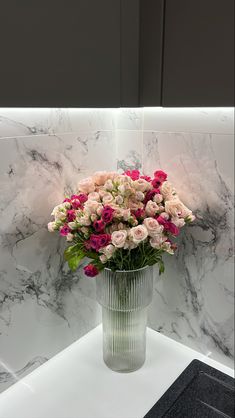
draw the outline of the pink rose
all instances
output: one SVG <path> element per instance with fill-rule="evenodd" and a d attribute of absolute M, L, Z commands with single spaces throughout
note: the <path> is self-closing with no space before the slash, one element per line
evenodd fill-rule
<path fill-rule="evenodd" d="M 123 174 L 128 176 L 133 180 L 138 180 L 140 176 L 140 174 L 139 170 L 128 170 L 123 173 Z"/>
<path fill-rule="evenodd" d="M 78 187 L 79 191 L 86 194 L 89 193 L 94 192 L 95 190 L 95 185 L 93 181 L 92 177 L 89 177 L 84 179 L 79 182 Z"/>
<path fill-rule="evenodd" d="M 68 210 L 67 213 L 67 218 L 68 222 L 73 222 L 75 220 L 76 216 L 75 210 Z"/>
<path fill-rule="evenodd" d="M 95 251 L 99 251 L 100 249 L 101 248 L 106 246 L 110 243 L 111 239 L 111 236 L 108 234 L 103 234 L 95 235 L 97 234 L 92 234 L 90 237 L 90 244 L 91 248 L 95 250 Z"/>
<path fill-rule="evenodd" d="M 107 171 L 98 171 L 94 173 L 93 178 L 94 183 L 99 186 L 104 185 L 108 178 L 109 174 Z"/>
<path fill-rule="evenodd" d="M 103 232 L 105 227 L 105 223 L 101 220 L 96 220 L 93 224 L 93 226 L 96 232 Z"/>
<path fill-rule="evenodd" d="M 98 275 L 99 271 L 98 271 L 97 267 L 92 264 L 90 264 L 84 267 L 84 269 L 85 275 L 89 277 L 96 277 L 94 276 Z"/>
<path fill-rule="evenodd" d="M 125 244 L 127 237 L 127 231 L 125 230 L 118 230 L 113 232 L 111 237 L 112 243 L 116 248 L 123 248 Z"/>
<path fill-rule="evenodd" d="M 109 206 L 104 206 L 104 207 L 101 214 L 102 219 L 105 223 L 106 224 L 110 223 L 111 222 L 113 218 L 113 214 L 115 210 Z"/>
<path fill-rule="evenodd" d="M 156 235 L 161 234 L 164 228 L 163 226 L 159 224 L 157 220 L 151 217 L 149 218 L 145 218 L 143 222 L 148 231 L 149 236 L 154 237 Z"/>
<path fill-rule="evenodd" d="M 139 225 L 130 229 L 129 235 L 132 241 L 136 244 L 138 244 L 143 241 L 147 238 L 148 234 L 147 228 L 143 225 Z"/>
<path fill-rule="evenodd" d="M 65 236 L 67 236 L 70 231 L 71 231 L 68 225 L 66 224 L 64 224 L 64 226 L 60 228 L 60 235 Z"/>

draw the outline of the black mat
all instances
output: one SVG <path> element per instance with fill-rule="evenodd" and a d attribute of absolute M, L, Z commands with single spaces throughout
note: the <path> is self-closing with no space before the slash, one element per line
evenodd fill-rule
<path fill-rule="evenodd" d="M 215 369 L 197 360 L 193 360 L 190 364 L 146 415 L 144 418 L 224 418 L 234 418 L 234 379 Z"/>

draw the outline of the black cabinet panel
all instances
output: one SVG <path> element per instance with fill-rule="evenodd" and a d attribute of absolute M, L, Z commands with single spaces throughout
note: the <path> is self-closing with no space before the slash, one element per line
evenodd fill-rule
<path fill-rule="evenodd" d="M 140 104 L 143 106 L 161 106 L 162 73 L 162 57 L 163 35 L 163 26 L 164 4 L 164 0 L 141 0 L 140 9 Z"/>
<path fill-rule="evenodd" d="M 0 0 L 0 106 L 60 106 L 105 107 L 120 106 L 120 53 L 120 0 L 42 0 L 38 1 L 26 0 Z"/>
<path fill-rule="evenodd" d="M 163 87 L 162 106 L 234 106 L 234 0 L 166 0 L 165 15 L 164 46 L 163 79 Z"/>

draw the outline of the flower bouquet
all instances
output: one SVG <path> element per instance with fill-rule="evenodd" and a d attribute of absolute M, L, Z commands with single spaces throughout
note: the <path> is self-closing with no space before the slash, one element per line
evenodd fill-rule
<path fill-rule="evenodd" d="M 48 224 L 49 231 L 59 231 L 60 235 L 65 236 L 70 245 L 65 251 L 65 257 L 71 270 L 76 270 L 82 260 L 87 257 L 92 260 L 84 269 L 86 275 L 91 277 L 95 276 L 105 268 L 115 270 L 133 270 L 158 263 L 160 273 L 164 272 L 164 264 L 161 256 L 165 253 L 174 254 L 177 245 L 172 242 L 172 238 L 176 237 L 185 223 L 193 222 L 194 218 L 191 210 L 186 207 L 180 200 L 175 190 L 167 179 L 167 174 L 160 170 L 155 172 L 153 178 L 141 175 L 137 169 L 119 174 L 115 172 L 97 172 L 92 176 L 79 182 L 77 194 L 65 198 L 63 202 L 54 208 L 52 215 L 55 219 Z"/>
<path fill-rule="evenodd" d="M 79 182 L 77 194 L 65 198 L 62 204 L 55 207 L 52 213 L 54 220 L 48 224 L 49 231 L 57 231 L 71 243 L 65 250 L 65 257 L 71 270 L 76 270 L 82 260 L 88 258 L 92 261 L 84 267 L 85 274 L 90 277 L 96 276 L 97 299 L 102 306 L 103 338 L 103 356 L 105 364 L 113 370 L 121 372 L 128 372 L 136 370 L 141 367 L 145 360 L 146 352 L 146 337 L 147 307 L 152 300 L 153 288 L 153 265 L 158 263 L 160 275 L 164 270 L 164 264 L 162 258 L 164 253 L 174 254 L 177 247 L 172 240 L 179 234 L 180 230 L 185 224 L 194 220 L 194 215 L 180 200 L 175 190 L 167 179 L 167 174 L 159 170 L 155 172 L 153 178 L 140 174 L 138 170 L 127 171 L 122 174 L 114 172 L 97 172 L 92 176 Z"/>

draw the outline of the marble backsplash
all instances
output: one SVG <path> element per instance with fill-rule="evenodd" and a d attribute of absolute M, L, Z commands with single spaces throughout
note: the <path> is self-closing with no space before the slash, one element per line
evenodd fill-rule
<path fill-rule="evenodd" d="M 155 109 L 0 109 L 0 187 L 1 191 L 0 208 L 0 390 L 5 389 L 25 374 L 31 371 L 94 327 L 101 321 L 100 309 L 96 302 L 94 281 L 83 276 L 81 269 L 76 275 L 69 272 L 63 260 L 64 241 L 59 237 L 48 233 L 46 227 L 52 208 L 60 201 L 65 193 L 74 189 L 78 180 L 96 170 L 103 169 L 110 170 L 132 168 L 140 168 L 147 174 L 158 168 L 165 170 L 180 192 L 181 197 L 197 214 L 197 222 L 186 229 L 179 240 L 178 256 L 166 258 L 166 275 L 161 281 L 156 273 L 154 300 L 150 310 L 149 323 L 151 327 L 224 363 L 231 366 L 233 359 L 233 314 L 234 310 L 233 269 L 233 148 L 234 144 L 233 123 L 233 109 Z"/>

